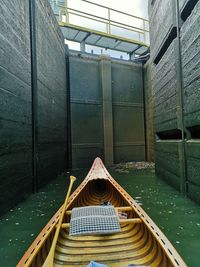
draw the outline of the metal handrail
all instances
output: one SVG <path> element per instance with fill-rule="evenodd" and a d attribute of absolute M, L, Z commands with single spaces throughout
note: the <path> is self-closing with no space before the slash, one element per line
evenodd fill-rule
<path fill-rule="evenodd" d="M 132 17 L 138 19 L 148 22 L 149 22 L 148 20 L 134 15 L 121 11 L 115 9 L 105 6 L 95 3 L 92 2 L 87 0 L 81 0 L 84 2 L 90 3 L 90 4 L 104 8 L 107 8 L 108 9 L 119 13 L 122 14 Z"/>
<path fill-rule="evenodd" d="M 109 19 L 111 20 L 102 17 L 91 14 L 85 12 L 70 8 L 68 8 L 68 14 L 76 15 L 82 17 L 103 23 L 109 23 L 110 25 L 117 26 L 124 26 L 127 28 L 125 29 L 131 30 L 131 29 L 135 31 L 140 33 L 149 32 L 148 30 L 141 30 L 141 28 L 140 28 L 123 23 L 116 21 Z M 90 17 L 98 18 L 96 19 L 94 19 Z M 63 11 L 66 11 L 64 8 Z M 84 15 L 79 15 L 82 14 Z M 75 13 L 76 12 L 78 13 Z M 81 14 L 78 14 L 79 13 Z"/>
<path fill-rule="evenodd" d="M 150 32 L 148 31 L 150 30 L 146 29 L 146 25 L 150 22 L 146 19 L 143 19 L 143 18 L 114 9 L 109 7 L 94 3 L 90 1 L 86 0 L 80 0 L 82 1 L 98 7 L 105 8 L 107 11 L 107 18 L 88 13 L 81 10 L 71 8 L 67 5 L 67 1 L 62 2 L 61 4 L 59 0 L 53 0 L 56 5 L 58 9 L 59 21 L 63 23 L 63 15 L 66 16 L 66 24 L 71 25 L 70 20 L 70 15 L 76 16 L 87 19 L 104 24 L 105 24 L 106 28 L 105 32 L 109 35 L 110 34 L 112 34 L 112 26 L 116 27 L 120 29 L 124 29 L 134 33 L 137 33 L 139 41 L 141 41 L 141 36 L 143 36 L 143 40 L 145 44 L 146 41 L 146 35 Z M 136 19 L 142 22 L 142 27 L 138 27 L 121 22 L 111 19 L 111 11 L 128 16 L 134 19 Z"/>

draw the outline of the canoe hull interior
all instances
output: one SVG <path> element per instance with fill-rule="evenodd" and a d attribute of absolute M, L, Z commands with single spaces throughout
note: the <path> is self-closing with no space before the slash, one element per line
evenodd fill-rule
<path fill-rule="evenodd" d="M 186 265 L 174 248 L 164 235 L 143 210 L 110 175 L 98 157 L 94 162 L 90 172 L 82 183 L 72 195 L 69 202 L 61 231 L 60 232 L 55 252 L 54 262 L 54 266 L 87 266 L 91 260 L 110 266 L 126 266 L 129 264 L 134 264 L 137 266 L 178 266 L 184 267 Z M 103 235 L 69 236 L 70 211 L 75 207 L 79 207 L 95 205 L 99 205 L 106 201 L 110 201 L 115 208 L 117 213 L 123 211 L 127 218 L 120 221 L 121 227 L 121 232 L 115 234 Z M 56 224 L 62 209 L 62 206 L 60 209 L 50 221 L 37 238 L 17 266 L 42 266 L 48 254 L 55 230 Z"/>

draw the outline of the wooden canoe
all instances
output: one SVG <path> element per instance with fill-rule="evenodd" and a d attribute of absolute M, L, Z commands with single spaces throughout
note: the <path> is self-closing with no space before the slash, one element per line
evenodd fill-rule
<path fill-rule="evenodd" d="M 96 158 L 88 174 L 84 180 L 70 197 L 66 210 L 66 213 L 59 235 L 54 256 L 54 266 L 87 266 L 91 260 L 110 266 L 128 266 L 128 264 L 133 264 L 137 266 L 159 266 L 163 267 L 167 266 L 186 267 L 185 263 L 170 242 L 156 225 L 144 211 L 136 202 L 110 175 L 103 164 L 100 158 Z M 94 205 L 98 205 L 107 200 L 111 201 L 117 211 L 127 212 L 128 218 L 120 221 L 121 227 L 121 232 L 109 235 L 72 236 L 69 236 L 69 227 L 71 211 L 73 207 L 78 207 Z M 55 231 L 58 220 L 62 211 L 62 206 L 58 211 L 44 228 L 26 252 L 18 264 L 17 267 L 26 266 L 42 266 L 48 254 Z"/>

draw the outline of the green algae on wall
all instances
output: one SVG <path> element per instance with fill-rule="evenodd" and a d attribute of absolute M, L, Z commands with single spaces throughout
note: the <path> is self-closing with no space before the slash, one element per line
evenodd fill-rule
<path fill-rule="evenodd" d="M 200 179 L 197 173 L 199 172 L 200 158 L 199 148 L 200 142 L 200 108 L 199 104 L 200 94 L 200 82 L 199 73 L 200 69 L 199 58 L 200 50 L 199 46 L 200 42 L 199 32 L 200 14 L 200 2 L 188 0 L 174 1 L 154 0 L 156 1 L 149 1 L 150 6 L 149 10 L 150 18 L 151 59 L 153 63 L 152 68 L 152 85 L 154 108 L 154 128 L 156 139 L 155 146 L 156 162 L 156 170 L 160 177 L 164 178 L 176 188 L 183 192 L 200 204 Z M 170 13 L 167 23 L 163 23 L 166 17 Z M 177 18 L 181 18 L 182 21 L 180 25 Z M 165 9 L 168 4 L 171 9 Z M 176 149 L 172 148 L 173 144 Z M 163 138 L 159 137 L 166 136 Z"/>
<path fill-rule="evenodd" d="M 35 153 L 34 157 L 38 160 L 38 167 L 36 171 L 38 175 L 38 179 L 37 183 L 39 187 L 45 184 L 51 179 L 56 177 L 58 173 L 65 169 L 66 164 L 65 160 L 66 150 L 66 89 L 66 64 L 64 40 L 56 20 L 49 4 L 48 0 L 36 1 L 35 18 L 31 21 L 36 23 L 36 31 L 32 36 L 36 45 L 36 51 L 31 50 L 30 37 L 30 30 L 33 30 L 30 24 L 29 9 L 29 1 L 18 0 L 14 1 L 9 0 L 7 1 L 1 1 L 0 8 L 1 17 L 0 40 L 0 136 L 0 186 L 1 190 L 0 203 L 0 214 L 14 206 L 32 192 L 33 184 L 33 175 L 32 171 L 33 157 L 33 140 L 32 131 L 33 119 L 32 115 L 36 111 L 38 119 L 36 124 L 37 144 L 38 149 Z M 32 94 L 34 89 L 31 82 L 33 72 L 31 72 L 31 53 L 37 56 L 37 65 L 32 66 L 37 72 L 35 77 L 35 81 L 37 85 L 36 102 L 36 110 L 32 110 L 33 99 Z"/>

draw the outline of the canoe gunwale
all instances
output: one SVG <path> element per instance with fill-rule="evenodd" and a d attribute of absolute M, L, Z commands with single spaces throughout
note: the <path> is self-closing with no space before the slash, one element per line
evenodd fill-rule
<path fill-rule="evenodd" d="M 178 267 L 187 267 L 186 264 L 170 242 L 158 227 L 153 221 L 138 204 L 122 187 L 118 184 L 108 172 L 100 158 L 96 158 L 88 174 L 81 184 L 77 188 L 72 194 L 67 205 L 66 212 L 70 206 L 80 193 L 86 186 L 90 181 L 98 179 L 108 180 L 121 195 L 125 199 L 128 204 L 142 221 L 147 228 L 154 237 L 158 244 L 166 254 L 173 266 Z M 49 236 L 55 228 L 61 214 L 62 210 L 62 205 L 56 213 L 50 220 L 37 237 L 33 242 L 17 265 L 16 267 L 29 266 L 34 259 L 36 253 L 35 252 L 40 250 L 44 243 L 45 243 Z M 97 171 L 100 169 L 102 171 Z"/>

